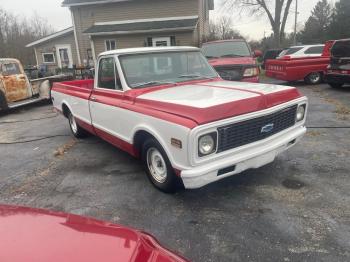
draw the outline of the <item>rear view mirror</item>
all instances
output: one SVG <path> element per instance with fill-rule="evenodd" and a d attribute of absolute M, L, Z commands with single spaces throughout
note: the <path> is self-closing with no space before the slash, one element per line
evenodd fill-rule
<path fill-rule="evenodd" d="M 255 50 L 254 53 L 254 57 L 256 58 L 264 56 L 263 55 L 262 51 L 258 50 Z"/>

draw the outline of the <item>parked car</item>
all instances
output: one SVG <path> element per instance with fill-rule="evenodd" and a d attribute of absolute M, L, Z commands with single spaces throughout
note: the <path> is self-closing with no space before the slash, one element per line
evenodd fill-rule
<path fill-rule="evenodd" d="M 325 45 L 321 56 L 313 57 L 293 58 L 289 56 L 284 56 L 284 59 L 267 60 L 266 65 L 266 76 L 273 78 L 290 82 L 298 81 L 303 80 L 307 83 L 312 85 L 321 83 L 325 74 L 330 61 L 330 49 L 332 46 L 334 41 L 328 41 Z"/>
<path fill-rule="evenodd" d="M 0 260 L 3 262 L 21 262 L 25 261 L 48 262 L 64 261 L 79 262 L 92 262 L 101 261 L 105 262 L 114 261 L 127 262 L 131 261 L 140 262 L 186 262 L 187 260 L 161 246 L 157 240 L 152 236 L 144 232 L 127 227 L 80 216 L 76 215 L 31 208 L 14 206 L 0 205 L 0 238 L 1 242 L 0 253 Z"/>
<path fill-rule="evenodd" d="M 262 68 L 265 69 L 266 61 L 270 59 L 276 59 L 283 50 L 284 52 L 284 49 L 271 49 L 266 51 L 263 57 Z"/>
<path fill-rule="evenodd" d="M 248 44 L 245 40 L 240 39 L 238 40 L 228 40 L 208 42 L 202 45 L 202 51 L 210 63 L 224 80 L 233 81 L 253 82 L 258 83 L 259 81 L 259 75 L 260 71 L 256 61 L 256 58 L 262 55 L 261 51 L 252 52 Z"/>
<path fill-rule="evenodd" d="M 18 107 L 29 104 L 44 100 L 49 100 L 52 83 L 55 82 L 62 81 L 70 79 L 70 78 L 63 75 L 59 75 L 50 77 L 29 80 L 21 64 L 17 59 L 6 58 L 4 59 L 0 59 L 0 111 Z"/>
<path fill-rule="evenodd" d="M 350 39 L 343 40 L 339 40 L 335 42 L 331 50 L 331 60 L 330 64 L 327 69 L 327 72 L 325 76 L 326 81 L 331 87 L 338 88 L 342 87 L 345 84 L 350 84 Z"/>
<path fill-rule="evenodd" d="M 278 59 L 291 58 L 296 58 L 315 57 L 319 57 L 322 55 L 325 45 L 318 44 L 320 45 L 309 45 L 297 46 L 293 46 L 289 48 L 282 51 L 277 58 Z"/>
<path fill-rule="evenodd" d="M 103 53 L 99 56 L 95 81 L 89 80 L 55 83 L 52 92 L 54 107 L 68 118 L 70 128 L 76 137 L 81 138 L 88 132 L 98 136 L 136 157 L 141 158 L 150 181 L 159 189 L 165 192 L 173 192 L 182 184 L 189 189 L 201 187 L 210 183 L 242 172 L 247 169 L 260 167 L 273 161 L 277 155 L 296 144 L 307 131 L 304 125 L 307 108 L 307 100 L 295 87 L 225 81 L 221 79 L 198 49 L 193 47 L 160 47 L 150 48 L 122 49 Z"/>

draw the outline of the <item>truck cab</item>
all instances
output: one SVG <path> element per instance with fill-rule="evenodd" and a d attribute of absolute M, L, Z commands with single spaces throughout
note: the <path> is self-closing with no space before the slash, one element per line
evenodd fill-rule
<path fill-rule="evenodd" d="M 20 61 L 16 59 L 10 58 L 4 58 L 0 60 L 0 112 L 5 111 L 9 109 L 15 108 L 44 100 L 49 100 L 51 95 L 51 87 L 53 82 L 57 82 L 70 79 L 72 78 L 69 76 L 59 75 L 42 78 L 37 79 L 29 80 Z"/>
<path fill-rule="evenodd" d="M 210 63 L 224 80 L 233 81 L 237 81 L 259 83 L 259 75 L 260 71 L 255 58 L 262 56 L 261 51 L 252 52 L 250 47 L 246 41 L 242 39 L 238 39 L 236 40 L 226 40 L 209 42 L 202 44 L 202 52 L 206 57 Z"/>
<path fill-rule="evenodd" d="M 336 88 L 340 88 L 345 84 L 350 84 L 350 39 L 346 39 L 344 40 L 339 40 L 335 42 L 331 50 L 331 59 L 330 64 L 327 69 L 325 77 L 326 82 L 332 87 Z"/>

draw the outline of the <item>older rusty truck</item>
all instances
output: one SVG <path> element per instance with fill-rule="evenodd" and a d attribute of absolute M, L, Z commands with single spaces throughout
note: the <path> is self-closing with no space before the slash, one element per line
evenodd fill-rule
<path fill-rule="evenodd" d="M 63 75 L 59 75 L 31 80 L 29 80 L 25 73 L 22 65 L 19 60 L 11 58 L 4 58 L 0 60 L 0 111 L 6 111 L 7 109 L 14 108 L 18 107 L 44 100 L 49 100 L 51 96 L 51 87 L 53 82 L 57 82 L 65 80 L 69 78 Z"/>
<path fill-rule="evenodd" d="M 294 87 L 226 81 L 222 80 L 197 47 L 159 47 L 151 48 L 121 49 L 100 54 L 98 61 L 95 80 L 89 80 L 55 83 L 52 89 L 52 96 L 54 107 L 66 116 L 74 136 L 81 137 L 88 132 L 98 136 L 136 157 L 141 158 L 150 181 L 159 189 L 165 192 L 174 192 L 178 185 L 191 189 L 200 187 L 251 168 L 258 168 L 272 162 L 280 153 L 295 145 L 306 132 L 305 122 L 308 100 Z"/>

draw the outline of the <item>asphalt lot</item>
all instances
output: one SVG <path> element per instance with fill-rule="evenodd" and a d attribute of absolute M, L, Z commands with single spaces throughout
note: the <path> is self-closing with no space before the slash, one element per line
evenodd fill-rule
<path fill-rule="evenodd" d="M 350 88 L 332 89 L 325 84 L 314 87 L 298 84 L 298 88 L 309 97 L 311 103 L 307 124 L 311 128 L 301 143 L 279 157 L 274 163 L 259 169 L 248 171 L 198 190 L 180 192 L 174 195 L 166 195 L 154 189 L 148 181 L 138 161 L 101 140 L 94 137 L 79 141 L 72 138 L 67 122 L 62 116 L 57 116 L 49 105 L 39 105 L 20 109 L 0 118 L 0 203 L 30 206 L 74 213 L 123 224 L 149 232 L 159 239 L 166 246 L 177 251 L 193 261 L 350 261 L 350 92 Z M 43 140 L 27 142 L 31 139 L 51 137 Z"/>

